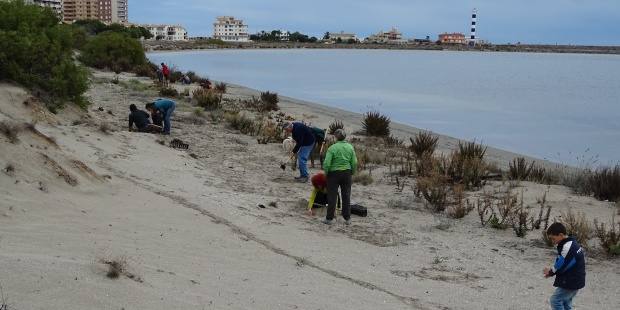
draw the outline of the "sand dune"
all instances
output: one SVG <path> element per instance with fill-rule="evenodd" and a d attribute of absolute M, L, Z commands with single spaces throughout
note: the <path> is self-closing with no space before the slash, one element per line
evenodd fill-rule
<path fill-rule="evenodd" d="M 292 182 L 293 172 L 279 170 L 280 144 L 257 144 L 255 138 L 240 134 L 208 119 L 204 125 L 193 124 L 190 116 L 193 106 L 181 100 L 176 111 L 171 137 L 127 132 L 125 123 L 131 102 L 140 106 L 157 96 L 151 90 L 141 91 L 111 83 L 112 73 L 96 72 L 88 96 L 92 103 L 87 112 L 72 107 L 54 116 L 18 87 L 0 83 L 0 119 L 21 127 L 15 144 L 0 135 L 0 196 L 0 282 L 11 309 L 431 309 L 546 309 L 553 282 L 541 278 L 542 268 L 550 264 L 555 253 L 537 242 L 540 232 L 534 231 L 524 239 L 515 237 L 513 232 L 481 228 L 475 211 L 460 221 L 432 215 L 413 196 L 409 185 L 400 192 L 379 169 L 372 186 L 353 185 L 353 200 L 369 207 L 369 218 L 354 217 L 352 227 L 344 226 L 341 220 L 329 228 L 319 222 L 321 211 L 314 217 L 306 214 L 303 205 L 311 186 Z M 591 256 L 588 266 L 588 284 L 575 301 L 577 309 L 615 309 L 620 301 L 620 273 L 617 262 Z M 607 219 L 616 211 L 612 204 L 571 194 L 567 188 L 523 182 L 517 190 L 531 206 L 546 192 L 555 216 L 570 207 L 586 212 L 589 218 Z M 356 130 L 360 115 L 283 97 L 282 111 L 324 127 L 335 118 L 343 120 L 349 130 Z M 256 95 L 256 91 L 229 84 L 230 100 Z M 491 159 L 504 166 L 515 154 L 493 149 L 488 152 Z M 106 277 L 111 261 L 121 262 L 124 267 L 118 280 Z M 176 150 L 166 145 L 176 137 L 191 145 L 188 150 Z M 411 135 L 416 129 L 396 124 L 393 131 L 404 138 Z M 445 151 L 456 145 L 456 139 L 441 137 L 441 149 Z M 103 122 L 115 130 L 107 134 L 98 130 Z M 394 208 L 390 201 L 405 201 L 407 208 Z M 506 186 L 498 182 L 491 182 L 487 188 Z M 23 124 L 36 122 L 34 131 Z M 135 78 L 122 74 L 121 82 Z"/>

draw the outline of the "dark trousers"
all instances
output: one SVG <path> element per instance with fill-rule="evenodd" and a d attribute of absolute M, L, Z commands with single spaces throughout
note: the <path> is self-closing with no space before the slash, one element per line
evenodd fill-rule
<path fill-rule="evenodd" d="M 352 174 L 350 169 L 345 171 L 332 171 L 327 174 L 328 205 L 328 207 L 326 219 L 330 220 L 334 219 L 336 206 L 338 197 L 338 190 L 340 187 L 340 191 L 342 200 L 342 215 L 345 220 L 350 219 L 351 212 L 350 205 L 350 199 L 352 179 Z"/>

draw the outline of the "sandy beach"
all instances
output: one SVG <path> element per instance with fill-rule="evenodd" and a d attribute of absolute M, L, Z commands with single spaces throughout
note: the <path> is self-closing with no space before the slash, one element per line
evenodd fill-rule
<path fill-rule="evenodd" d="M 190 102 L 180 98 L 173 119 L 171 137 L 127 131 L 128 106 L 133 103 L 140 107 L 158 97 L 151 80 L 121 73 L 119 84 L 111 83 L 116 74 L 95 70 L 87 97 L 93 104 L 85 111 L 69 106 L 56 115 L 47 111 L 30 93 L 14 85 L 0 83 L 0 122 L 36 124 L 20 131 L 14 144 L 0 134 L 0 271 L 0 286 L 10 309 L 430 309 L 548 309 L 548 299 L 553 292 L 552 279 L 544 279 L 541 272 L 555 258 L 555 250 L 542 244 L 538 229 L 519 239 L 512 231 L 481 227 L 476 210 L 458 220 L 430 213 L 413 194 L 411 178 L 401 191 L 393 182 L 387 167 L 374 167 L 372 185 L 353 184 L 352 201 L 368 207 L 369 217 L 353 217 L 351 226 L 345 226 L 341 217 L 332 227 L 320 223 L 324 210 L 311 217 L 304 210 L 312 185 L 293 182 L 293 171 L 278 168 L 284 155 L 280 143 L 258 144 L 255 137 L 244 135 L 209 117 L 197 122 Z M 569 209 L 606 222 L 619 210 L 614 204 L 576 195 L 564 186 L 490 181 L 481 191 L 466 193 L 473 198 L 485 191 L 501 190 L 510 186 L 533 211 L 544 194 L 555 218 Z M 576 309 L 616 309 L 620 301 L 620 269 L 617 261 L 596 252 L 597 239 L 590 239 L 594 253 L 588 255 L 587 284 L 575 300 Z M 281 111 L 296 118 L 325 128 L 335 119 L 342 120 L 349 133 L 361 129 L 359 114 L 281 96 Z M 259 91 L 229 84 L 225 98 L 231 102 L 259 95 Z M 504 168 L 517 154 L 489 148 L 486 159 Z M 393 135 L 409 140 L 419 129 L 392 123 Z M 439 152 L 450 152 L 459 140 L 440 135 Z M 121 262 L 124 268 L 117 280 L 106 277 L 111 262 Z M 189 150 L 174 149 L 167 145 L 175 137 L 189 144 Z M 100 131 L 103 123 L 112 130 L 107 133 Z M 180 91 L 186 86 L 174 85 Z"/>

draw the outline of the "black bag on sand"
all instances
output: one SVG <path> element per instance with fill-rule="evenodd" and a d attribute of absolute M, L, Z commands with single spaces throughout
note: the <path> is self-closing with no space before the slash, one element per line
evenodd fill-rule
<path fill-rule="evenodd" d="M 361 217 L 366 217 L 367 215 L 367 208 L 358 204 L 353 204 L 349 207 L 351 207 L 351 214 L 357 215 Z"/>

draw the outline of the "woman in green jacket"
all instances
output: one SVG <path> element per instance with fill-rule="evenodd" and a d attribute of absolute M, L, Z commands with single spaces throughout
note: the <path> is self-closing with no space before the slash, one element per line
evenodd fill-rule
<path fill-rule="evenodd" d="M 345 224 L 349 226 L 351 212 L 350 203 L 352 176 L 356 171 L 357 167 L 357 160 L 354 148 L 351 144 L 345 141 L 346 135 L 344 129 L 339 129 L 334 132 L 337 142 L 328 148 L 323 164 L 323 168 L 327 176 L 328 208 L 326 218 L 322 223 L 329 224 L 333 223 L 338 194 L 338 188 L 340 188 L 342 203 L 342 215 L 345 220 Z"/>

